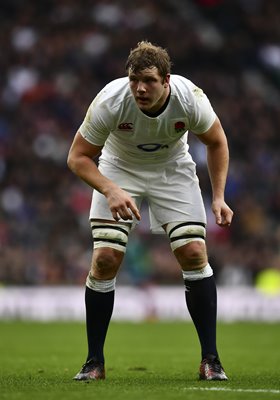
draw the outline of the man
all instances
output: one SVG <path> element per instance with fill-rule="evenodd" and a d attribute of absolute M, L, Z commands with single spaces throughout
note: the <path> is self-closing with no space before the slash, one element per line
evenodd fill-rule
<path fill-rule="evenodd" d="M 85 118 L 75 137 L 69 153 L 68 164 L 71 170 L 94 189 L 90 214 L 94 246 L 91 269 L 87 278 L 85 295 L 88 354 L 86 362 L 74 380 L 105 379 L 104 355 L 103 350 L 106 335 L 113 309 L 116 276 L 124 256 L 130 231 L 140 220 L 140 206 L 143 198 L 147 198 L 150 210 L 151 228 L 153 232 L 166 232 L 170 239 L 171 247 L 181 267 L 186 290 L 186 303 L 200 339 L 202 357 L 199 374 L 202 380 L 228 380 L 217 353 L 216 340 L 216 288 L 212 269 L 208 262 L 205 240 L 206 216 L 194 163 L 188 151 L 187 131 L 191 130 L 207 147 L 208 168 L 213 192 L 212 209 L 218 225 L 225 227 L 230 225 L 233 213 L 223 199 L 229 160 L 227 140 L 220 122 L 204 92 L 184 77 L 170 74 L 171 63 L 167 50 L 142 40 L 130 53 L 125 66 L 129 76 L 111 81 L 95 98 L 89 108 Z M 98 168 L 92 159 L 101 153 Z"/>

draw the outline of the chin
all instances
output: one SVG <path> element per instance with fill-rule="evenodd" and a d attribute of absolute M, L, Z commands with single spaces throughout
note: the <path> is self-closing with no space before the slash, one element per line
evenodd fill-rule
<path fill-rule="evenodd" d="M 141 105 L 139 105 L 139 109 L 142 111 L 150 112 L 149 111 L 149 107 Z"/>

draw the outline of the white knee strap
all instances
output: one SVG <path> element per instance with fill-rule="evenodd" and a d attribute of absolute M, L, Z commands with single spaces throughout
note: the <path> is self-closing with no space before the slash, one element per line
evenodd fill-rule
<path fill-rule="evenodd" d="M 193 270 L 187 271 L 182 271 L 183 277 L 184 280 L 191 281 L 201 280 L 205 278 L 207 278 L 213 275 L 213 271 L 210 265 L 208 263 L 204 268 L 200 269 Z"/>
<path fill-rule="evenodd" d="M 200 222 L 188 222 L 180 223 L 177 222 L 173 223 L 167 223 L 166 231 L 170 239 L 170 244 L 173 251 L 178 248 L 184 245 L 193 241 L 205 241 L 206 231 L 204 223 Z"/>
<path fill-rule="evenodd" d="M 89 271 L 89 273 L 86 280 L 86 286 L 91 289 L 95 291 L 105 293 L 115 290 L 116 277 L 110 280 L 98 280 L 93 277 Z"/>

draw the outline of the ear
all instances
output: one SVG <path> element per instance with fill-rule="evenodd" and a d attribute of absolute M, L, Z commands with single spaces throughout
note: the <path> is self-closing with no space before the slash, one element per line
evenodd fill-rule
<path fill-rule="evenodd" d="M 169 85 L 170 81 L 170 74 L 167 74 L 164 80 L 164 86 L 166 89 Z"/>

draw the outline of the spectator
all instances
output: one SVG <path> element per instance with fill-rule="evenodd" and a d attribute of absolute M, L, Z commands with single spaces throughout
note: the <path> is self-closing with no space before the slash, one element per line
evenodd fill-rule
<path fill-rule="evenodd" d="M 4 284 L 80 284 L 84 281 L 89 258 L 87 211 L 91 192 L 83 183 L 77 184 L 66 166 L 66 154 L 72 139 L 72 134 L 77 128 L 92 97 L 106 82 L 123 75 L 123 57 L 138 40 L 148 39 L 168 49 L 175 64 L 172 71 L 187 76 L 206 91 L 222 121 L 228 136 L 231 153 L 231 161 L 227 191 L 228 201 L 235 205 L 235 218 L 229 234 L 211 233 L 208 246 L 210 258 L 222 285 L 230 259 L 251 285 L 259 272 L 267 268 L 279 268 L 280 169 L 279 148 L 280 104 L 279 44 L 280 36 L 280 4 L 278 0 L 225 1 L 221 0 L 197 0 L 180 2 L 137 0 L 132 3 L 127 0 L 121 0 L 116 4 L 111 1 L 85 0 L 82 8 L 73 0 L 60 2 L 27 0 L 17 1 L 1 0 L 0 31 L 0 108 L 0 281 Z M 131 239 L 130 266 L 124 265 L 122 278 L 125 283 L 176 283 L 178 278 L 170 273 L 174 270 L 173 259 L 160 271 L 157 265 L 166 245 L 154 239 L 151 253 L 139 248 L 137 234 Z M 205 202 L 209 205 L 211 195 L 206 166 L 202 161 L 200 145 L 195 143 L 193 156 L 197 162 L 197 169 L 206 197 Z M 144 221 L 138 233 L 146 236 Z M 140 261 L 134 257 L 140 250 L 143 257 Z M 209 211 L 209 225 L 212 230 L 211 219 Z"/>

